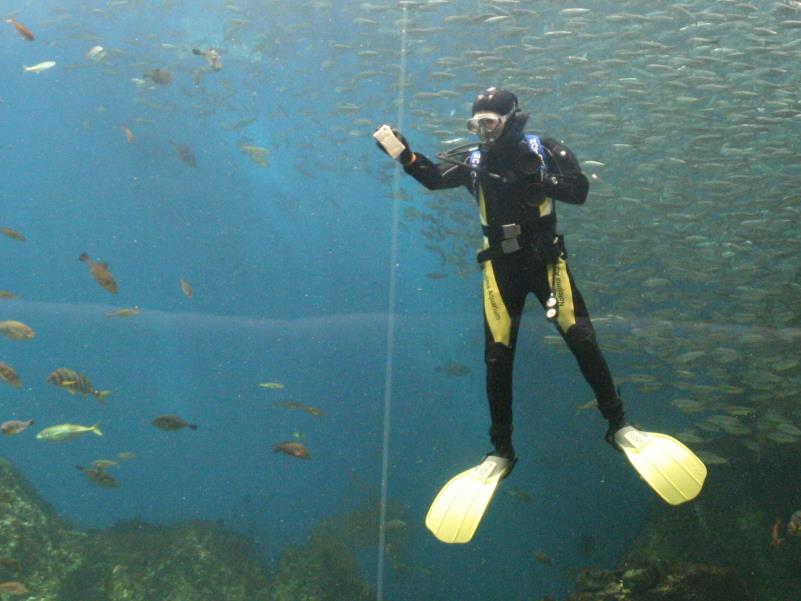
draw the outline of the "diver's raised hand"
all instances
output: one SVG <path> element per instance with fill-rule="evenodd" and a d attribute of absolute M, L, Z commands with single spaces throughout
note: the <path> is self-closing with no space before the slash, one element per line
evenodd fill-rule
<path fill-rule="evenodd" d="M 407 139 L 397 130 L 387 125 L 383 125 L 372 134 L 376 141 L 376 145 L 384 152 L 394 159 L 398 160 L 404 165 L 410 164 L 414 158 L 414 154 L 411 150 Z"/>

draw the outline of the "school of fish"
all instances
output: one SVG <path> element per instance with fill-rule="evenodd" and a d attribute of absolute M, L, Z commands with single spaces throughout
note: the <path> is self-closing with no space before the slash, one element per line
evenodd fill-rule
<path fill-rule="evenodd" d="M 161 116 L 182 110 L 202 119 L 218 112 L 231 116 L 224 126 L 242 160 L 266 169 L 272 148 L 293 144 L 291 119 L 276 127 L 271 147 L 261 140 L 259 123 L 293 110 L 293 117 L 319 120 L 320 137 L 335 147 L 346 139 L 368 140 L 375 122 L 364 117 L 364 107 L 390 107 L 377 118 L 394 119 L 400 59 L 407 60 L 405 137 L 428 156 L 470 140 L 464 127 L 474 94 L 492 84 L 516 92 L 535 132 L 560 138 L 576 153 L 592 185 L 586 207 L 559 206 L 560 223 L 580 288 L 592 313 L 601 346 L 612 360 L 626 366 L 616 377 L 630 406 L 658 401 L 661 410 L 691 418 L 694 425 L 676 433 L 710 465 L 726 465 L 729 459 L 715 452 L 714 439 L 731 436 L 756 453 L 766 444 L 801 444 L 801 261 L 801 158 L 801 68 L 801 1 L 787 0 L 763 2 L 695 0 L 668 2 L 623 0 L 613 3 L 423 0 L 335 3 L 331 0 L 313 2 L 317 17 L 340 10 L 348 14 L 361 42 L 349 30 L 320 32 L 302 10 L 282 31 L 259 32 L 257 12 L 247 3 L 231 0 L 217 8 L 224 32 L 219 48 L 192 48 L 193 39 L 166 40 L 148 31 L 116 43 L 106 42 L 77 14 L 53 9 L 58 18 L 48 26 L 48 36 L 86 40 L 81 68 L 97 68 L 113 83 L 129 85 L 142 113 L 109 134 L 134 151 L 140 130 L 156 137 Z M 463 190 L 432 195 L 399 191 L 404 201 L 402 227 L 420 232 L 442 268 L 427 275 L 431 283 L 476 274 L 474 250 L 481 241 L 477 212 Z M 294 54 L 316 43 L 329 50 L 318 71 L 296 73 L 301 83 L 285 107 L 233 103 L 239 88 L 255 89 L 268 59 L 291 66 Z M 363 169 L 391 194 L 394 165 L 378 156 L 367 141 L 341 161 L 343 166 Z M 3 344 L 36 344 L 36 331 L 11 317 L 18 290 L 0 290 L 4 313 L 0 326 Z M 70 392 L 106 399 L 81 372 L 58 367 L 47 381 Z M 68 81 L 70 65 L 31 52 L 24 76 L 27 83 L 59 74 Z M 116 297 L 121 291 L 108 263 L 84 252 L 78 255 L 99 287 Z M 54 443 L 103 432 L 95 426 L 65 423 L 44 428 L 36 438 Z M 22 15 L 14 15 L 5 29 L 29 50 L 41 46 L 42 34 Z M 184 143 L 163 137 L 160 143 L 188 168 L 201 169 L 207 159 Z M 100 487 L 117 487 L 108 464 L 77 468 Z M 252 77 L 208 86 L 207 79 L 224 75 L 222 56 Z M 163 430 L 198 429 L 178 415 L 155 416 L 151 425 Z M 321 98 L 320 75 L 333 84 L 328 92 L 336 99 L 328 115 L 320 115 L 311 107 Z M 273 450 L 301 460 L 312 456 L 302 442 L 276 442 Z M 471 369 L 455 359 L 431 368 L 440 377 L 470 375 Z M 24 390 L 23 380 L 9 364 L 0 362 L 0 380 L 16 390 Z M 123 0 L 96 9 L 106 19 L 124 19 L 130 6 Z M 188 99 L 185 106 L 160 98 L 159 93 L 181 85 Z M 294 401 L 278 401 L 274 407 L 321 415 L 320 409 Z M 22 436 L 33 420 L 5 421 L 2 433 Z M 19 231 L 3 225 L 4 242 L 33 244 Z M 108 317 L 135 317 L 141 310 L 136 306 L 108 311 Z M 410 50 L 401 58 L 398 35 L 402 18 Z M 293 166 L 304 179 L 317 177 L 300 158 Z M 178 280 L 184 297 L 193 299 L 193 287 L 182 277 Z M 0 584 L 8 592 L 28 590 L 19 582 Z M 562 350 L 562 341 L 554 333 L 543 340 Z M 595 405 L 591 401 L 578 404 L 577 416 Z M 309 154 L 324 166 L 327 159 L 309 148 Z M 284 388 L 268 381 L 262 388 Z"/>

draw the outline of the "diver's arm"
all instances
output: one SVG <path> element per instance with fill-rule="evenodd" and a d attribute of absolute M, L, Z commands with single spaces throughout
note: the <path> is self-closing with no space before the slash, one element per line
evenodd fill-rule
<path fill-rule="evenodd" d="M 469 184 L 469 171 L 466 166 L 447 162 L 435 164 L 424 155 L 418 152 L 414 152 L 411 161 L 403 166 L 405 172 L 413 177 L 428 189 L 435 190 L 458 187 Z"/>
<path fill-rule="evenodd" d="M 581 205 L 586 201 L 589 189 L 589 183 L 586 177 L 582 174 L 578 160 L 570 150 L 555 140 L 547 137 L 542 143 L 550 151 L 549 162 L 549 169 L 543 182 L 544 190 L 547 196 L 566 203 Z"/>
<path fill-rule="evenodd" d="M 470 182 L 469 172 L 465 165 L 446 162 L 435 164 L 423 154 L 413 152 L 406 138 L 397 130 L 392 128 L 388 125 L 382 125 L 374 134 L 378 148 L 388 155 L 400 162 L 406 172 L 411 175 L 427 188 L 433 190 L 458 187 L 462 185 L 469 186 Z"/>

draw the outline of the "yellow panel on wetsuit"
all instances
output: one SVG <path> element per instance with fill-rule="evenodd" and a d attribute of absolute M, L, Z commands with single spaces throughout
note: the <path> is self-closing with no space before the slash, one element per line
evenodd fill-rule
<path fill-rule="evenodd" d="M 553 200 L 547 196 L 540 204 L 538 207 L 539 217 L 544 217 L 550 215 L 553 211 Z"/>
<path fill-rule="evenodd" d="M 557 300 L 559 309 L 558 311 L 557 322 L 561 329 L 566 332 L 570 327 L 576 323 L 575 310 L 571 285 L 567 269 L 567 262 L 560 256 L 554 264 L 548 264 L 548 280 L 553 283 L 553 292 Z"/>
<path fill-rule="evenodd" d="M 483 192 L 483 188 L 479 185 L 478 190 L 478 203 L 480 215 L 480 221 L 483 226 L 487 226 L 486 206 Z"/>
<path fill-rule="evenodd" d="M 511 319 L 498 287 L 492 266 L 492 262 L 488 260 L 482 263 L 483 279 L 483 301 L 485 316 L 493 337 L 494 342 L 509 346 L 511 334 Z M 482 189 L 479 185 L 478 196 L 478 202 L 482 226 L 487 224 L 485 198 Z M 489 239 L 485 236 L 483 241 L 482 250 L 489 247 Z"/>
<path fill-rule="evenodd" d="M 511 325 L 511 318 L 505 305 L 495 278 L 492 262 L 488 260 L 482 263 L 483 276 L 483 301 L 485 317 L 493 337 L 494 343 L 501 343 L 508 347 L 510 345 Z"/>

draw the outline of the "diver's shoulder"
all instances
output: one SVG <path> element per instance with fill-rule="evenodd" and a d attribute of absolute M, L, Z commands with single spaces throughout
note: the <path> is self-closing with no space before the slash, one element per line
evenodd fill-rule
<path fill-rule="evenodd" d="M 540 140 L 543 146 L 553 154 L 559 154 L 564 156 L 564 154 L 574 155 L 571 149 L 567 146 L 563 140 L 550 137 L 540 137 Z"/>
<path fill-rule="evenodd" d="M 558 145 L 563 145 L 563 142 L 552 137 L 539 134 L 534 134 L 540 139 L 543 145 L 550 149 L 554 148 Z"/>
<path fill-rule="evenodd" d="M 528 138 L 532 137 L 537 139 L 545 146 L 549 148 L 563 143 L 563 142 L 552 137 L 533 131 L 528 131 L 524 133 L 524 137 Z"/>

